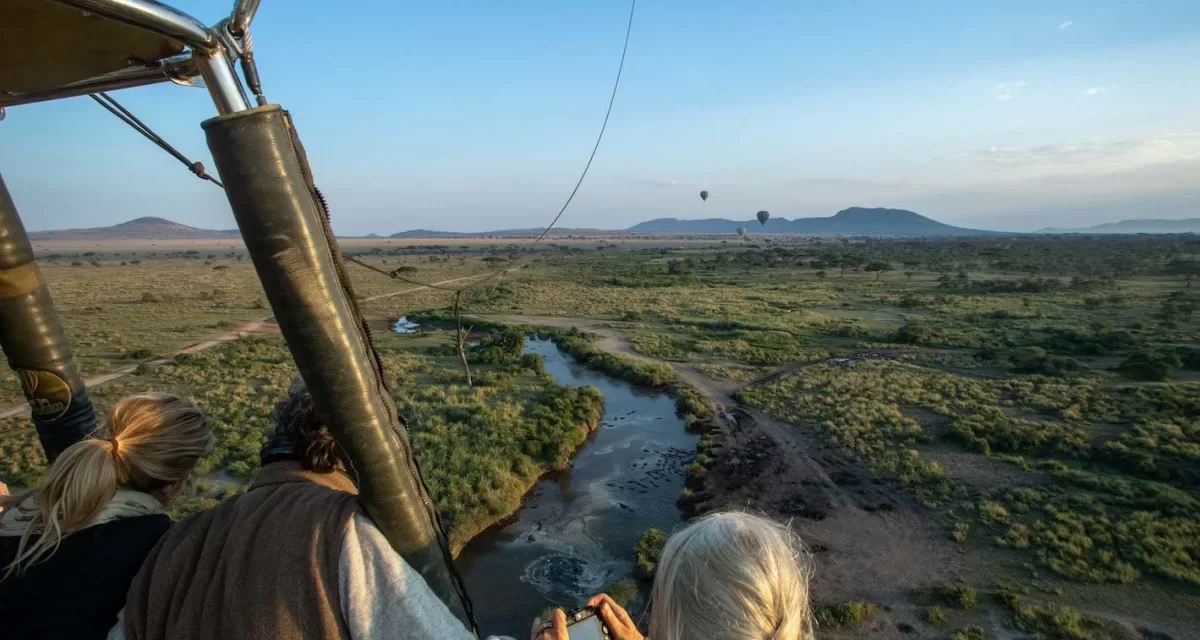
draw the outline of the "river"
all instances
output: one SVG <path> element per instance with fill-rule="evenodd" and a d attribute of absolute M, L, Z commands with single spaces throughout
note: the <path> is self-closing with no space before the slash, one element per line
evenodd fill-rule
<path fill-rule="evenodd" d="M 605 396 L 605 412 L 600 426 L 580 449 L 570 469 L 543 477 L 526 497 L 520 510 L 510 519 L 476 537 L 464 549 L 456 561 L 472 597 L 482 634 L 507 634 L 519 639 L 527 637 L 532 619 L 550 606 L 577 607 L 610 583 L 632 576 L 634 543 L 643 530 L 653 527 L 670 532 L 682 524 L 675 501 L 684 485 L 684 469 L 693 457 L 698 436 L 686 432 L 684 422 L 675 416 L 673 399 L 660 393 L 638 389 L 625 382 L 581 367 L 549 341 L 530 339 L 524 351 L 542 355 L 547 371 L 561 384 L 571 386 L 592 385 Z"/>

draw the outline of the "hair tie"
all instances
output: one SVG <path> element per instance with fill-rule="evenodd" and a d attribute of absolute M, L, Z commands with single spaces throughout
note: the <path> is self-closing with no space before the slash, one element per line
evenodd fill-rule
<path fill-rule="evenodd" d="M 114 437 L 108 439 L 111 445 L 112 449 L 112 455 L 115 461 L 119 459 L 119 444 L 118 440 Z"/>

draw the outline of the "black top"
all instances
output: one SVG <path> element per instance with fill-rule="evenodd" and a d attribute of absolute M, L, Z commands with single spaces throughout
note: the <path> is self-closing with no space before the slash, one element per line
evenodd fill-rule
<path fill-rule="evenodd" d="M 69 535 L 50 558 L 29 567 L 22 575 L 0 580 L 0 636 L 5 638 L 72 639 L 104 638 L 116 622 L 118 613 L 125 604 L 127 590 L 144 559 L 172 524 L 165 514 L 124 518 L 87 528 Z M 14 558 L 20 537 L 0 537 L 0 567 L 7 566 Z"/>

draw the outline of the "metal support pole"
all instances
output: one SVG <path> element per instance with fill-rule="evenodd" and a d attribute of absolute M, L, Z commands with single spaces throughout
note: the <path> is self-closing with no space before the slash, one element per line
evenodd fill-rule
<path fill-rule="evenodd" d="M 242 86 L 224 53 L 221 47 L 210 53 L 198 53 L 194 58 L 219 114 L 223 115 L 243 111 L 249 108 L 247 97 Z"/>
<path fill-rule="evenodd" d="M 82 379 L 76 366 L 48 289 L 34 260 L 33 250 L 12 200 L 0 176 L 0 344 L 11 368 L 17 373 L 30 406 L 34 423 L 47 458 L 51 462 L 66 448 L 83 439 L 95 429 L 94 411 Z"/>
<path fill-rule="evenodd" d="M 431 500 L 424 490 L 405 430 L 387 390 L 378 364 L 340 265 L 340 256 L 323 212 L 317 204 L 308 165 L 287 114 L 277 104 L 217 117 L 203 123 L 210 149 L 244 241 L 293 358 L 313 398 L 314 407 L 352 463 L 364 508 L 393 547 L 419 572 L 442 601 L 468 628 L 475 628 L 465 594 L 456 576 Z"/>

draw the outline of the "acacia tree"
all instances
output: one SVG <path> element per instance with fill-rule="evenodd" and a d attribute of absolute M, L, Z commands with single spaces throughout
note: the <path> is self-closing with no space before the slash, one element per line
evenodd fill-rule
<path fill-rule="evenodd" d="M 465 350 L 465 345 L 466 339 L 473 327 L 469 328 L 464 332 L 462 326 L 460 309 L 460 305 L 462 290 L 455 291 L 454 313 L 456 325 L 456 345 L 466 377 L 466 381 L 469 387 L 473 387 L 473 382 Z"/>
<path fill-rule="evenodd" d="M 883 261 L 875 261 L 867 264 L 864 268 L 865 271 L 870 272 L 876 272 L 876 280 L 878 281 L 884 272 L 892 270 L 892 266 L 890 263 Z"/>
<path fill-rule="evenodd" d="M 846 269 L 849 268 L 853 270 L 856 270 L 861 267 L 864 261 L 861 257 L 852 255 L 845 255 L 839 258 L 838 265 L 840 268 L 840 277 L 844 277 Z"/>

